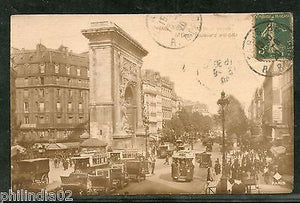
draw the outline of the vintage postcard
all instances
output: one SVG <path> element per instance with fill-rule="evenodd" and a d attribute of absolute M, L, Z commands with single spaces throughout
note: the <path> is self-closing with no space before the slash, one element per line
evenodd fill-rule
<path fill-rule="evenodd" d="M 259 194 L 292 193 L 294 183 L 294 136 L 293 81 L 293 13 L 194 14 L 89 15 L 15 15 L 11 17 L 10 93 L 11 111 L 11 186 L 9 198 L 37 198 L 36 194 L 42 192 L 45 197 L 57 200 L 78 195 L 88 196 L 99 195 L 186 194 Z"/>

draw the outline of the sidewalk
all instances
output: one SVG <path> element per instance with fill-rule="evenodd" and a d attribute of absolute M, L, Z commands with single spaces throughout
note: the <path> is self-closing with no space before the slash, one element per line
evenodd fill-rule
<path fill-rule="evenodd" d="M 252 186 L 251 194 L 276 194 L 287 193 L 291 193 L 292 191 L 292 189 L 290 189 L 284 186 L 280 185 L 264 184 L 259 184 L 259 187 L 257 189 L 253 187 Z"/>
<path fill-rule="evenodd" d="M 267 184 L 265 183 L 263 177 L 261 173 L 259 176 L 258 188 L 252 187 L 251 194 L 274 194 L 287 193 L 291 193 L 293 188 L 293 176 L 283 175 L 281 179 L 286 183 L 284 184 L 279 185 Z M 271 179 L 270 182 L 272 182 Z"/>
<path fill-rule="evenodd" d="M 282 175 L 282 178 L 281 178 L 286 184 L 287 185 L 292 187 L 293 189 L 294 181 L 294 176 L 290 175 Z"/>

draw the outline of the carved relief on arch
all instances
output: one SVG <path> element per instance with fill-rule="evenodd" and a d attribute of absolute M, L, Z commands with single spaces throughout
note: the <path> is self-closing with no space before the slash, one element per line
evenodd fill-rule
<path fill-rule="evenodd" d="M 120 69 L 120 73 L 123 74 L 131 74 L 136 76 L 137 74 L 137 65 L 128 59 L 124 57 L 122 59 L 122 63 Z"/>
<path fill-rule="evenodd" d="M 133 81 L 126 79 L 128 78 L 122 77 L 120 85 L 120 106 L 121 112 L 122 130 L 123 130 L 128 133 L 132 133 L 132 129 L 130 127 L 128 123 L 127 112 L 127 108 L 130 104 L 126 102 L 126 90 L 131 87 L 131 91 L 133 98 L 132 98 L 134 103 L 137 101 L 134 101 L 137 82 Z"/>

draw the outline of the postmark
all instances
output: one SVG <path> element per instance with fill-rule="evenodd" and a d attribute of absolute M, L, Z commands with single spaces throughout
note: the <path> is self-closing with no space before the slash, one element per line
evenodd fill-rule
<path fill-rule="evenodd" d="M 158 15 L 147 15 L 146 19 L 146 23 L 148 31 L 149 31 L 151 36 L 156 43 L 161 46 L 165 48 L 172 49 L 178 49 L 183 48 L 187 46 L 197 39 L 201 30 L 202 23 L 202 19 L 201 15 L 197 14 L 193 15 L 178 14 Z"/>
<path fill-rule="evenodd" d="M 276 14 L 260 14 L 254 15 L 253 22 L 253 26 L 247 33 L 243 42 L 243 51 L 245 59 L 250 69 L 260 75 L 268 77 L 277 76 L 282 74 L 287 71 L 292 67 L 293 63 L 293 40 L 292 21 L 292 17 L 290 13 Z"/>

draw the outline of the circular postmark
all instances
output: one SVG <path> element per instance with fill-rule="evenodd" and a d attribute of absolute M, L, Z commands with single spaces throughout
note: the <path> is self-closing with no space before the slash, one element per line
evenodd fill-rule
<path fill-rule="evenodd" d="M 291 28 L 287 25 L 283 23 L 275 21 L 274 18 L 270 20 L 264 21 L 258 23 L 251 28 L 246 35 L 242 47 L 244 56 L 247 63 L 251 70 L 260 75 L 268 77 L 278 76 L 292 68 L 293 62 L 293 36 Z"/>
<path fill-rule="evenodd" d="M 202 19 L 201 15 L 197 14 L 170 14 L 158 15 L 155 14 L 151 15 L 147 15 L 146 20 L 146 24 L 149 32 L 152 37 L 157 44 L 165 48 L 174 49 L 179 49 L 185 47 L 193 42 L 198 36 L 200 32 L 202 24 Z"/>

